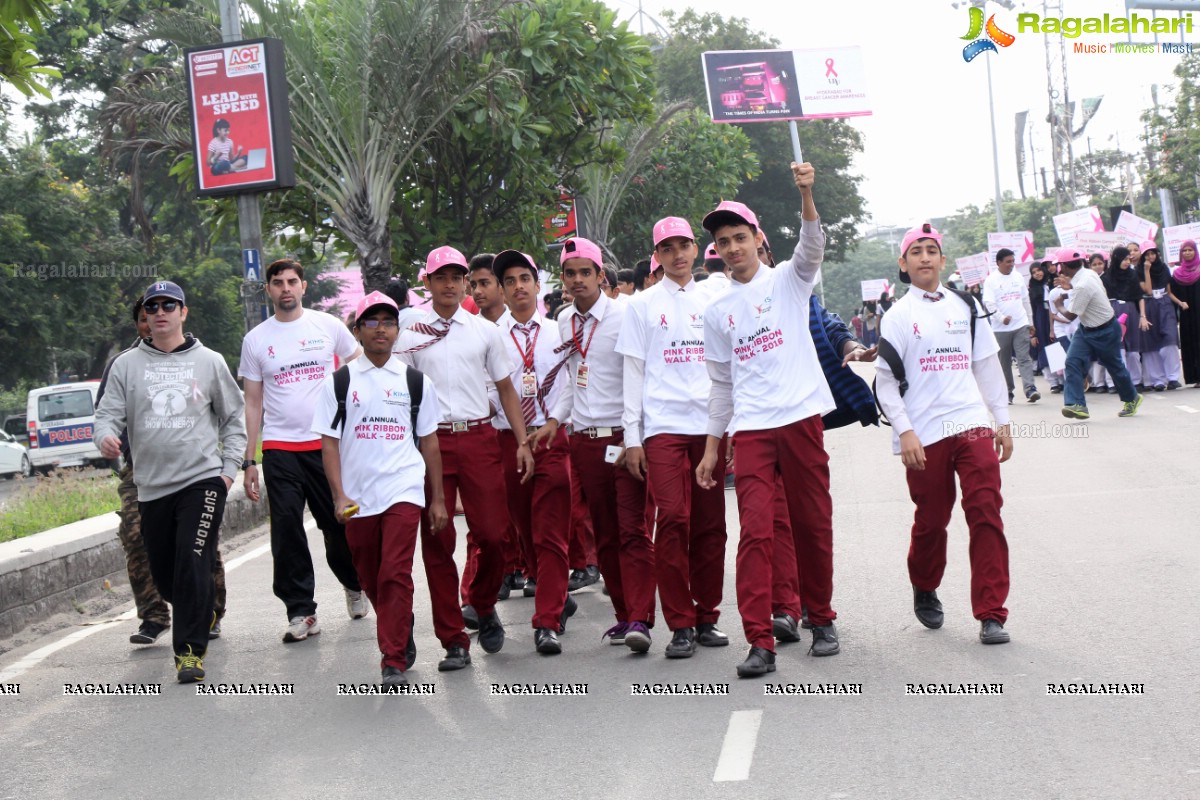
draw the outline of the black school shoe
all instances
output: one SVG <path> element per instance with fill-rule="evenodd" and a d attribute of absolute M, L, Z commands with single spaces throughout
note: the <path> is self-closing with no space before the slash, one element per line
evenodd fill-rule
<path fill-rule="evenodd" d="M 827 626 L 813 626 L 812 631 L 813 640 L 809 652 L 813 656 L 831 656 L 841 651 L 835 624 L 831 621 Z"/>
<path fill-rule="evenodd" d="M 478 614 L 472 605 L 467 604 L 462 607 L 462 611 L 465 627 L 470 630 L 479 630 L 480 620 Z"/>
<path fill-rule="evenodd" d="M 497 612 L 493 611 L 489 616 L 480 619 L 478 638 L 479 643 L 486 653 L 491 654 L 497 653 L 502 649 L 505 639 L 505 631 Z"/>
<path fill-rule="evenodd" d="M 383 666 L 381 673 L 381 687 L 386 691 L 396 692 L 400 687 L 408 686 L 408 681 L 403 671 L 396 667 L 392 666 Z"/>
<path fill-rule="evenodd" d="M 563 610 L 560 615 L 560 622 L 558 634 L 565 633 L 566 624 L 568 619 L 575 614 L 578 608 L 577 600 L 567 595 Z"/>
<path fill-rule="evenodd" d="M 918 590 L 914 587 L 914 612 L 917 618 L 926 628 L 935 629 L 942 627 L 944 620 L 943 606 L 937 596 L 935 591 L 926 592 Z"/>
<path fill-rule="evenodd" d="M 561 644 L 556 633 L 551 628 L 538 628 L 535 632 L 535 647 L 537 652 L 544 655 L 556 655 L 562 652 Z"/>
<path fill-rule="evenodd" d="M 774 614 L 772 619 L 773 634 L 777 641 L 787 643 L 794 643 L 800 641 L 799 627 L 796 620 L 786 613 Z"/>
<path fill-rule="evenodd" d="M 697 650 L 696 635 L 693 628 L 689 627 L 673 631 L 673 637 L 666 647 L 665 656 L 670 659 L 678 659 L 691 658 Z"/>
<path fill-rule="evenodd" d="M 415 614 L 413 614 L 410 624 L 410 633 L 405 652 L 406 670 L 411 670 L 417 658 L 417 650 L 414 633 L 415 623 Z"/>
<path fill-rule="evenodd" d="M 471 664 L 470 654 L 466 648 L 455 646 L 446 649 L 446 656 L 438 663 L 438 671 L 443 672 L 460 670 Z"/>
<path fill-rule="evenodd" d="M 736 671 L 739 678 L 758 677 L 776 671 L 775 654 L 767 649 L 758 647 L 751 647 L 747 657 L 743 663 L 737 666 Z"/>
<path fill-rule="evenodd" d="M 729 645 L 729 637 L 719 630 L 715 623 L 699 623 L 696 627 L 696 640 L 699 645 L 705 647 L 721 647 Z"/>
<path fill-rule="evenodd" d="M 1011 640 L 1008 632 L 1004 630 L 1003 626 L 999 621 L 992 619 L 986 619 L 981 621 L 981 628 L 979 636 L 980 640 L 983 644 L 996 644 L 1007 643 Z"/>

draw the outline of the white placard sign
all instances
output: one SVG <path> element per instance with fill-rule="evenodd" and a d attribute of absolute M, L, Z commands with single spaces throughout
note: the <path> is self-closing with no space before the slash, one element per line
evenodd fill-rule
<path fill-rule="evenodd" d="M 1075 234 L 1086 232 L 1104 232 L 1105 228 L 1099 210 L 1095 205 L 1054 216 L 1053 221 L 1061 246 L 1073 246 Z"/>
<path fill-rule="evenodd" d="M 1126 236 L 1128 241 L 1136 241 L 1140 243 L 1147 240 L 1155 239 L 1159 227 L 1156 223 L 1139 217 L 1122 209 L 1113 232 Z"/>
<path fill-rule="evenodd" d="M 988 252 L 956 258 L 956 267 L 965 284 L 969 286 L 980 284 L 984 281 L 989 273 L 991 264 L 995 263 Z"/>
<path fill-rule="evenodd" d="M 1190 240 L 1200 242 L 1200 223 L 1190 223 L 1183 225 L 1169 227 L 1163 229 L 1164 242 L 1167 249 L 1167 261 L 1172 264 L 1179 263 L 1179 249 L 1183 242 Z"/>
<path fill-rule="evenodd" d="M 1086 232 L 1076 234 L 1073 243 L 1069 246 L 1084 253 L 1089 257 L 1094 253 L 1101 253 L 1107 258 L 1115 247 L 1124 245 L 1129 241 L 1129 237 L 1116 232 Z"/>
<path fill-rule="evenodd" d="M 1029 231 L 1018 231 L 1016 232 L 989 232 L 988 237 L 988 253 L 994 265 L 996 261 L 996 253 L 1002 249 L 1011 249 L 1015 255 L 1015 263 L 1019 265 L 1033 262 L 1035 258 L 1033 233 Z"/>
<path fill-rule="evenodd" d="M 888 286 L 888 279 L 873 279 L 861 281 L 861 287 L 862 299 L 864 302 L 873 301 L 878 301 L 887 290 Z"/>

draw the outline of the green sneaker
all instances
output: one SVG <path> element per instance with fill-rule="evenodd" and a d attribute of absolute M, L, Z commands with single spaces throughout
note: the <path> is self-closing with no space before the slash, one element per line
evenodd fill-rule
<path fill-rule="evenodd" d="M 1136 395 L 1134 400 L 1129 402 L 1124 403 L 1122 408 L 1118 413 L 1118 417 L 1130 417 L 1135 415 L 1143 401 L 1143 395 L 1140 393 Z"/>
<path fill-rule="evenodd" d="M 1089 419 L 1090 415 L 1085 405 L 1074 404 L 1076 405 L 1065 405 L 1062 409 L 1062 413 L 1064 417 L 1085 420 Z"/>
<path fill-rule="evenodd" d="M 203 681 L 205 676 L 202 657 L 194 654 L 190 645 L 186 653 L 175 655 L 178 682 L 183 684 Z"/>

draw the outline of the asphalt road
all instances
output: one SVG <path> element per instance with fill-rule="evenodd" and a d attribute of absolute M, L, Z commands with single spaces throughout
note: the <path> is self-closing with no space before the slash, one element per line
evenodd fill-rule
<path fill-rule="evenodd" d="M 575 594 L 581 606 L 563 639 L 564 655 L 547 659 L 532 652 L 531 599 L 512 599 L 499 606 L 510 635 L 502 653 L 487 657 L 476 647 L 472 669 L 439 675 L 423 571 L 416 569 L 419 659 L 410 679 L 433 686 L 432 696 L 337 697 L 337 685 L 378 679 L 373 619 L 350 621 L 314 535 L 323 635 L 303 644 L 283 646 L 284 611 L 271 592 L 270 560 L 261 536 L 228 555 L 230 612 L 206 662 L 210 683 L 292 683 L 290 697 L 202 697 L 174 683 L 168 643 L 140 649 L 126 643 L 135 621 L 64 631 L 0 657 L 0 685 L 19 684 L 20 695 L 0 695 L 5 764 L 0 773 L 0 798 L 117 797 L 328 797 L 881 798 L 1199 798 L 1200 790 L 1199 548 L 1196 543 L 1200 390 L 1150 395 L 1137 419 L 1118 420 L 1115 397 L 1091 397 L 1092 422 L 1064 423 L 1055 397 L 1014 408 L 1015 422 L 1033 427 L 1019 432 L 1014 459 L 1004 467 L 1006 523 L 1012 562 L 1011 645 L 983 647 L 969 605 L 966 533 L 960 510 L 953 521 L 948 572 L 940 592 L 948 614 L 944 629 L 928 632 L 913 618 L 905 562 L 911 511 L 900 463 L 890 455 L 888 429 L 831 432 L 840 655 L 813 660 L 804 644 L 782 645 L 773 683 L 861 685 L 861 695 L 764 697 L 764 681 L 738 681 L 733 670 L 745 654 L 732 583 L 737 525 L 732 493 L 723 625 L 735 645 L 674 662 L 661 656 L 669 634 L 657 628 L 651 653 L 641 657 L 598 640 L 613 617 L 599 586 Z M 64 696 L 64 683 L 162 683 L 161 697 Z M 587 683 L 587 696 L 493 696 L 491 683 Z M 729 684 L 725 696 L 631 696 L 632 683 Z M 1143 694 L 1051 696 L 1048 683 L 1142 684 Z M 1003 694 L 939 696 L 906 694 L 908 684 L 1003 684 Z M 45 653 L 69 634 L 79 640 Z"/>

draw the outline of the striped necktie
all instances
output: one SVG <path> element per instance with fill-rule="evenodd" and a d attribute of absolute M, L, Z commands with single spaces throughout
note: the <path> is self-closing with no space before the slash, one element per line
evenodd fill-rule
<path fill-rule="evenodd" d="M 514 324 L 514 328 L 522 333 L 524 337 L 524 349 L 521 355 L 531 363 L 536 355 L 532 351 L 534 345 L 531 337 L 531 333 L 537 323 L 531 321 L 525 324 Z M 523 417 L 526 426 L 532 425 L 536 415 L 537 396 L 526 396 L 522 390 L 520 399 Z M 523 364 L 523 372 L 536 374 L 534 367 Z"/>
<path fill-rule="evenodd" d="M 424 323 L 415 323 L 408 329 L 429 336 L 433 338 L 415 346 L 399 352 L 403 354 L 416 353 L 432 346 L 446 337 L 450 329 L 450 320 L 438 319 L 435 327 Z"/>

